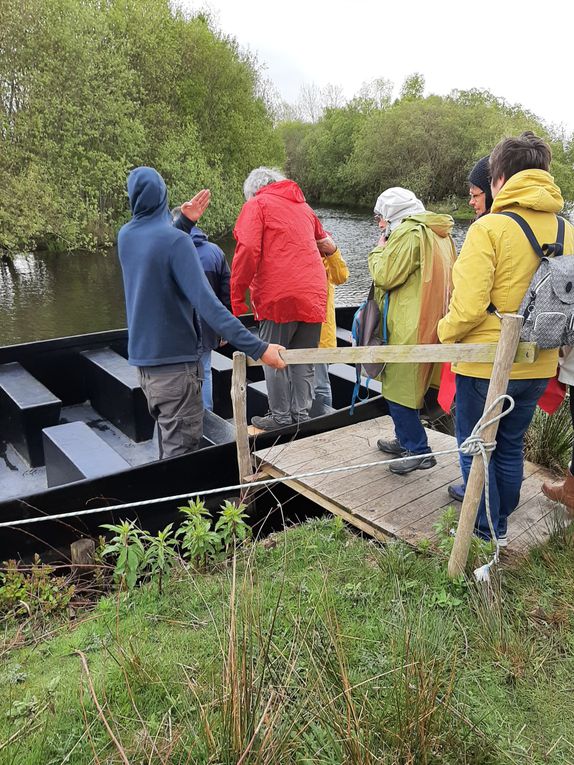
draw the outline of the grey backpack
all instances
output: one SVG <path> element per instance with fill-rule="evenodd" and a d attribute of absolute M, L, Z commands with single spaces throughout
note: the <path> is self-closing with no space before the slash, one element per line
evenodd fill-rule
<path fill-rule="evenodd" d="M 531 228 L 521 215 L 510 212 L 500 212 L 519 224 L 535 252 L 540 258 L 541 262 L 533 277 L 520 306 L 518 311 L 524 318 L 520 339 L 526 342 L 534 342 L 542 349 L 549 349 L 574 344 L 574 256 L 563 256 L 565 224 L 563 217 L 557 216 L 558 229 L 556 242 L 552 244 L 539 244 Z"/>

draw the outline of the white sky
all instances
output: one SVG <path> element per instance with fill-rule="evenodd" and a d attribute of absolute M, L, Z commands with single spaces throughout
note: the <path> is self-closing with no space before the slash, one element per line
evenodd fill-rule
<path fill-rule="evenodd" d="M 297 101 L 301 85 L 315 83 L 321 87 L 329 83 L 342 86 L 346 97 L 354 95 L 365 81 L 384 76 L 395 83 L 395 96 L 407 75 L 420 71 L 426 79 L 425 95 L 432 93 L 444 95 L 453 89 L 484 88 L 512 103 L 519 103 L 542 118 L 546 123 L 564 127 L 569 132 L 574 131 L 574 98 L 571 85 L 574 39 L 574 4 L 569 0 L 546 2 L 542 0 L 472 0 L 465 2 L 450 0 L 404 1 L 345 0 L 186 0 L 179 0 L 179 4 L 191 10 L 210 9 L 220 29 L 236 37 L 241 46 L 254 52 L 284 99 L 292 103 Z"/>

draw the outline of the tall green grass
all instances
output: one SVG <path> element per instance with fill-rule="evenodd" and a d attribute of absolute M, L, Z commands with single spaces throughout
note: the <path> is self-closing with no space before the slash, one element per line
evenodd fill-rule
<path fill-rule="evenodd" d="M 525 441 L 525 457 L 530 461 L 558 472 L 563 472 L 571 459 L 574 436 L 568 400 L 567 398 L 553 415 L 549 415 L 537 406 L 532 422 L 526 434 Z"/>
<path fill-rule="evenodd" d="M 85 621 L 41 631 L 24 621 L 5 624 L 0 650 L 0 763 L 8 765 L 114 764 L 297 765 L 478 765 L 568 763 L 574 762 L 574 703 L 571 691 L 574 662 L 574 603 L 571 573 L 574 555 L 571 535 L 563 528 L 553 541 L 516 570 L 499 572 L 490 587 L 446 578 L 444 558 L 418 553 L 399 543 L 382 548 L 342 529 L 339 521 L 317 520 L 276 535 L 266 546 L 253 544 L 218 569 L 200 573 L 177 567 L 160 598 L 153 584 L 103 599 Z"/>

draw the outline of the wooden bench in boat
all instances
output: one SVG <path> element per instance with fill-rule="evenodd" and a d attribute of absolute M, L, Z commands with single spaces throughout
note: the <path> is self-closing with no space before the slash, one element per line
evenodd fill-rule
<path fill-rule="evenodd" d="M 43 429 L 43 441 L 46 464 L 47 482 L 49 487 L 61 485 L 84 479 L 94 479 L 125 470 L 130 465 L 117 452 L 97 435 L 86 423 L 77 421 Z"/>
<path fill-rule="evenodd" d="M 94 409 L 135 442 L 152 439 L 155 423 L 149 412 L 146 399 L 138 379 L 137 368 L 129 364 L 125 358 L 108 348 L 83 351 L 81 354 L 85 360 L 85 371 L 89 400 Z"/>
<path fill-rule="evenodd" d="M 54 395 L 38 380 L 17 362 L 0 365 L 0 431 L 4 440 L 9 441 L 32 468 L 44 465 L 44 457 L 42 441 L 42 431 L 45 427 L 56 425 L 59 421 L 62 404 L 61 400 Z"/>
<path fill-rule="evenodd" d="M 235 441 L 235 426 L 211 411 L 204 410 L 203 417 L 203 439 L 206 445 L 215 445 L 233 442 Z"/>
<path fill-rule="evenodd" d="M 232 361 L 228 357 L 217 351 L 212 351 L 211 360 L 213 396 L 214 406 L 222 418 L 227 419 L 233 417 L 233 412 L 231 398 Z"/>

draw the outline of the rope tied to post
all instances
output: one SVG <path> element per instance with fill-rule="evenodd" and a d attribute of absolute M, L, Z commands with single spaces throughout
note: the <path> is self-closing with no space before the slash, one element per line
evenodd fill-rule
<path fill-rule="evenodd" d="M 484 430 L 500 420 L 511 412 L 515 406 L 514 399 L 508 394 L 501 394 L 486 408 L 474 427 L 471 433 L 459 447 L 460 453 L 473 457 L 480 455 L 483 461 L 484 471 L 484 494 L 486 515 L 492 540 L 495 544 L 495 552 L 491 561 L 475 570 L 474 574 L 477 581 L 489 581 L 490 568 L 499 561 L 500 546 L 497 534 L 494 529 L 490 507 L 489 462 L 489 454 L 496 449 L 497 441 L 485 442 L 481 435 Z M 502 409 L 495 417 L 489 417 L 492 411 L 502 403 L 504 407 L 504 401 L 508 402 L 508 408 Z"/>

